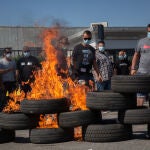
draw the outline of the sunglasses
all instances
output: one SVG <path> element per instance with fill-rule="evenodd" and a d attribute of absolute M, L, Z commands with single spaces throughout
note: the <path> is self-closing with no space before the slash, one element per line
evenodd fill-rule
<path fill-rule="evenodd" d="M 23 51 L 26 52 L 31 52 L 29 50 L 25 50 L 27 51 Z"/>
<path fill-rule="evenodd" d="M 91 40 L 91 38 L 82 38 L 85 40 Z"/>

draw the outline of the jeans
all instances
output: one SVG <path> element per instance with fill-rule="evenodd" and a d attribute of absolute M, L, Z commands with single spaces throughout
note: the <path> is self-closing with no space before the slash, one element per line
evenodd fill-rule
<path fill-rule="evenodd" d="M 111 88 L 111 81 L 109 80 L 101 82 L 96 82 L 97 90 L 98 91 L 110 90 Z"/>

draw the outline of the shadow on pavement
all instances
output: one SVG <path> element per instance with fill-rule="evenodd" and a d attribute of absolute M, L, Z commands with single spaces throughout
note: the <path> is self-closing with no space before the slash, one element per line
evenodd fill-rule
<path fill-rule="evenodd" d="M 16 143 L 30 143 L 30 139 L 28 138 L 20 137 L 16 137 L 14 141 Z"/>

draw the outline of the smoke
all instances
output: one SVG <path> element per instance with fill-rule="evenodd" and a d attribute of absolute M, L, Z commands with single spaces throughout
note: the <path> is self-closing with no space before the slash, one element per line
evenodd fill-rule
<path fill-rule="evenodd" d="M 21 18 L 18 25 L 23 26 L 29 26 L 48 27 L 56 26 L 57 27 L 67 27 L 69 24 L 65 19 L 61 18 L 57 18 L 53 16 L 47 15 L 46 15 L 41 18 L 37 17 L 36 14 L 33 13 L 32 10 L 28 10 L 25 12 L 24 13 L 22 16 L 19 17 Z"/>

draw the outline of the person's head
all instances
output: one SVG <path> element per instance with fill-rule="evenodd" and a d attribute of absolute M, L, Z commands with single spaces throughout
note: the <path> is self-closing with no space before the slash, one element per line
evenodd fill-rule
<path fill-rule="evenodd" d="M 7 59 L 9 59 L 7 60 L 11 59 L 12 49 L 8 47 L 7 47 L 3 49 L 5 50 L 4 51 L 3 56 Z"/>
<path fill-rule="evenodd" d="M 57 46 L 65 50 L 65 48 L 66 50 L 69 44 L 70 44 L 67 37 L 63 36 L 61 36 L 58 40 L 58 45 Z"/>
<path fill-rule="evenodd" d="M 150 24 L 148 24 L 147 27 L 147 37 L 150 38 Z"/>
<path fill-rule="evenodd" d="M 105 50 L 105 42 L 103 41 L 99 41 L 97 45 L 97 47 L 100 52 L 104 52 Z"/>
<path fill-rule="evenodd" d="M 125 60 L 127 57 L 127 55 L 125 51 L 123 50 L 121 50 L 118 55 L 119 60 Z"/>
<path fill-rule="evenodd" d="M 59 39 L 59 43 L 60 43 L 64 45 L 69 45 L 69 42 L 67 37 L 63 36 L 62 35 Z"/>
<path fill-rule="evenodd" d="M 24 57 L 29 57 L 30 55 L 30 50 L 28 46 L 24 46 L 23 49 L 23 53 Z"/>
<path fill-rule="evenodd" d="M 87 31 L 84 31 L 82 36 L 83 40 L 83 44 L 85 45 L 89 45 L 91 41 L 92 35 L 92 34 L 89 30 L 85 30 Z"/>

